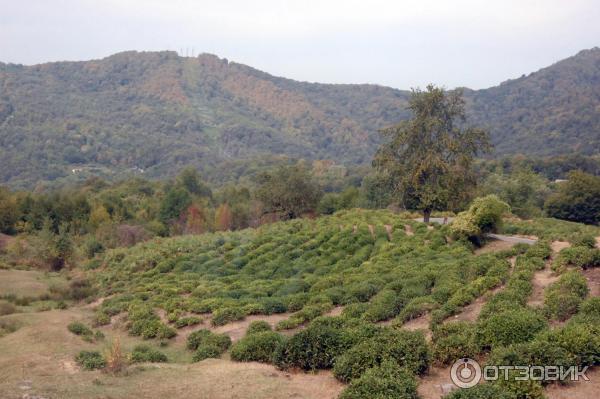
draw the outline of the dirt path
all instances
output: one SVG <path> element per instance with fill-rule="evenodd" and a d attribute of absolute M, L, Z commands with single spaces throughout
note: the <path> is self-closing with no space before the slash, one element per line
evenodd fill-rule
<path fill-rule="evenodd" d="M 393 237 L 392 232 L 393 234 L 393 227 L 390 225 L 387 224 L 385 225 L 384 226 L 388 236 L 388 240 L 391 241 L 392 241 Z"/>
<path fill-rule="evenodd" d="M 588 283 L 589 290 L 589 295 L 592 297 L 600 297 L 600 268 L 591 268 L 582 271 L 582 273 L 586 279 Z"/>
<path fill-rule="evenodd" d="M 450 367 L 445 368 L 431 367 L 427 375 L 421 378 L 420 379 L 417 391 L 421 399 L 440 399 L 456 388 L 452 382 L 450 376 Z"/>
<path fill-rule="evenodd" d="M 490 290 L 485 293 L 470 304 L 464 306 L 461 312 L 446 319 L 444 323 L 456 322 L 461 321 L 473 322 L 477 320 L 481 312 L 483 307 L 490 298 L 502 290 L 504 287 L 503 285 Z"/>
<path fill-rule="evenodd" d="M 419 317 L 408 321 L 402 325 L 402 328 L 411 331 L 422 331 L 424 334 L 427 341 L 431 343 L 432 336 L 431 332 L 429 328 L 431 317 L 429 313 L 427 313 Z"/>
<path fill-rule="evenodd" d="M 546 288 L 550 285 L 558 280 L 559 276 L 555 275 L 547 266 L 544 269 L 536 272 L 535 273 L 532 280 L 532 287 L 533 285 L 532 293 L 527 302 L 527 305 L 533 307 L 538 307 L 543 305 L 544 301 L 544 293 Z"/>
<path fill-rule="evenodd" d="M 322 315 L 325 316 L 332 317 L 339 316 L 341 315 L 344 309 L 344 306 L 337 306 L 332 309 L 332 310 Z"/>
<path fill-rule="evenodd" d="M 527 302 L 528 306 L 537 307 L 542 306 L 544 302 L 544 292 L 547 287 L 558 280 L 559 276 L 554 273 L 550 268 L 553 259 L 562 249 L 570 247 L 570 243 L 563 241 L 555 241 L 551 243 L 552 255 L 550 259 L 546 263 L 544 269 L 535 272 L 532 281 L 532 287 L 533 285 L 532 293 Z"/>
<path fill-rule="evenodd" d="M 486 236 L 494 239 L 503 241 L 510 242 L 517 244 L 518 243 L 522 243 L 531 245 L 536 243 L 538 239 L 536 236 L 511 235 L 493 234 L 487 234 Z"/>
<path fill-rule="evenodd" d="M 572 245 L 568 242 L 564 241 L 553 241 L 551 244 L 551 248 L 553 252 L 553 256 L 554 256 L 560 252 L 563 249 L 570 247 Z"/>
<path fill-rule="evenodd" d="M 556 384 L 550 385 L 545 389 L 545 393 L 548 399 L 588 399 L 597 398 L 600 391 L 600 368 L 596 367 L 587 371 L 586 375 L 587 375 L 590 381 L 578 381 L 570 383 L 569 385 L 563 386 Z"/>
<path fill-rule="evenodd" d="M 234 342 L 242 338 L 245 334 L 251 322 L 261 320 L 266 321 L 274 328 L 278 322 L 287 319 L 291 316 L 291 313 L 280 313 L 282 314 L 264 315 L 254 315 L 248 316 L 243 320 L 232 322 L 222 326 L 215 327 L 211 326 L 209 327 L 213 332 L 225 334 L 229 335 L 233 342 Z M 206 325 L 208 325 L 210 321 L 205 321 Z"/>
<path fill-rule="evenodd" d="M 373 225 L 369 224 L 368 227 L 368 229 L 372 238 L 375 238 L 375 230 Z"/>
<path fill-rule="evenodd" d="M 501 285 L 486 292 L 470 304 L 466 305 L 461 312 L 444 320 L 444 323 L 452 322 L 463 321 L 473 322 L 477 320 L 481 312 L 483 307 L 488 300 L 503 289 L 505 285 Z M 516 257 L 509 258 L 510 266 L 510 274 L 514 269 L 515 264 L 516 260 Z"/>

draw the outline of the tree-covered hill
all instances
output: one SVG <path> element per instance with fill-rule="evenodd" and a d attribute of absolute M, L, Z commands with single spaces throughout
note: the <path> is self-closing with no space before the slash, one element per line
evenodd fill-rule
<path fill-rule="evenodd" d="M 487 89 L 465 93 L 470 99 L 470 115 L 473 122 L 490 128 L 497 153 L 502 154 L 521 153 L 540 156 L 576 153 L 589 155 L 598 154 L 600 147 L 600 48 L 595 47 L 554 64 L 537 72 L 504 82 L 498 86 Z"/>
<path fill-rule="evenodd" d="M 81 62 L 60 62 L 29 66 L 0 63 L 0 181 L 15 186 L 31 185 L 38 181 L 92 173 L 109 177 L 141 172 L 150 177 L 173 175 L 184 165 L 193 164 L 208 175 L 222 172 L 229 165 L 265 165 L 284 156 L 295 158 L 326 159 L 348 165 L 369 163 L 380 139 L 377 131 L 409 116 L 406 105 L 409 92 L 373 85 L 338 85 L 306 83 L 276 77 L 246 66 L 205 54 L 194 58 L 180 57 L 174 52 L 124 52 L 103 59 Z M 597 153 L 600 146 L 600 89 L 600 49 L 591 49 L 530 75 L 485 90 L 465 92 L 472 121 L 490 128 L 498 155 L 521 152 L 538 155 L 578 152 Z"/>

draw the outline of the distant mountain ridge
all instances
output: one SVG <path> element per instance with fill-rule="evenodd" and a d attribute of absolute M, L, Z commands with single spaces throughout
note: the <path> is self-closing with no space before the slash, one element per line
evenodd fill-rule
<path fill-rule="evenodd" d="M 206 54 L 195 57 L 180 57 L 174 52 L 132 52 L 121 53 L 99 60 L 76 62 L 59 62 L 30 66 L 0 64 L 0 165 L 0 181 L 18 186 L 32 185 L 39 180 L 51 180 L 92 168 L 108 175 L 124 170 L 143 171 L 149 177 L 170 176 L 184 165 L 194 164 L 206 173 L 231 163 L 282 156 L 312 160 L 327 159 L 347 165 L 368 163 L 380 141 L 378 130 L 410 116 L 406 108 L 409 92 L 376 85 L 349 85 L 306 83 L 273 76 L 250 67 Z M 498 154 L 526 153 L 532 155 L 549 155 L 576 152 L 591 154 L 600 152 L 600 49 L 594 47 L 527 76 L 505 82 L 498 86 L 476 91 L 465 89 L 470 122 L 490 129 Z"/>

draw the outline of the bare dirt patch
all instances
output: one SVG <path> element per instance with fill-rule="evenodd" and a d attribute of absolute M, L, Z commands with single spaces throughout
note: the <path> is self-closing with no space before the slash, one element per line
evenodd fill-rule
<path fill-rule="evenodd" d="M 414 235 L 414 232 L 412 226 L 408 225 L 403 226 L 405 227 L 405 231 L 408 236 L 410 236 Z"/>
<path fill-rule="evenodd" d="M 337 306 L 328 312 L 324 314 L 324 316 L 333 317 L 340 316 L 342 313 L 344 309 L 344 306 Z"/>
<path fill-rule="evenodd" d="M 263 320 L 269 323 L 274 328 L 277 323 L 290 317 L 291 313 L 280 313 L 282 314 L 264 315 L 254 315 L 248 316 L 243 320 L 233 322 L 222 326 L 214 327 L 209 328 L 216 333 L 227 334 L 232 340 L 234 342 L 242 338 L 245 334 L 251 322 L 259 320 Z"/>
<path fill-rule="evenodd" d="M 542 270 L 535 272 L 532 280 L 532 284 L 533 288 L 532 293 L 528 300 L 527 304 L 534 307 L 543 305 L 544 301 L 544 292 L 547 287 L 558 280 L 559 276 L 555 275 L 546 265 L 546 268 Z"/>
<path fill-rule="evenodd" d="M 551 248 L 554 253 L 555 254 L 559 253 L 561 250 L 567 248 L 571 246 L 571 245 L 569 242 L 565 241 L 553 241 L 551 244 Z"/>
<path fill-rule="evenodd" d="M 579 381 L 573 382 L 565 386 L 563 386 L 556 384 L 551 385 L 546 388 L 545 392 L 548 399 L 586 399 L 597 398 L 600 390 L 600 368 L 596 367 L 587 371 L 587 375 L 590 380 L 588 381 Z"/>
<path fill-rule="evenodd" d="M 527 302 L 528 306 L 537 307 L 542 306 L 544 302 L 544 292 L 547 287 L 557 281 L 560 278 L 549 267 L 554 257 L 563 249 L 571 246 L 570 242 L 562 241 L 553 241 L 551 244 L 551 248 L 553 253 L 550 260 L 545 265 L 544 269 L 535 272 L 532 281 L 532 293 Z"/>
<path fill-rule="evenodd" d="M 407 330 L 413 331 L 418 330 L 428 330 L 431 319 L 430 315 L 431 314 L 427 313 L 423 315 L 414 319 L 412 319 L 403 324 L 402 327 L 403 328 Z"/>
<path fill-rule="evenodd" d="M 600 297 L 600 268 L 591 268 L 582 271 L 582 273 L 586 279 L 588 284 L 589 290 L 589 295 L 595 297 Z"/>
<path fill-rule="evenodd" d="M 369 223 L 368 227 L 370 234 L 372 238 L 375 238 L 375 233 L 374 226 L 370 224 Z"/>
<path fill-rule="evenodd" d="M 384 227 L 387 233 L 388 239 L 390 241 L 392 241 L 393 237 L 392 232 L 393 234 L 393 227 L 391 225 L 386 224 Z"/>
<path fill-rule="evenodd" d="M 422 331 L 424 334 L 427 341 L 431 341 L 432 335 L 429 329 L 431 318 L 430 314 L 428 313 L 414 319 L 408 321 L 402 325 L 402 328 L 411 331 Z"/>
<path fill-rule="evenodd" d="M 599 248 L 600 248 L 600 236 L 595 238 L 596 242 L 596 247 Z"/>
<path fill-rule="evenodd" d="M 113 296 L 111 295 L 107 297 L 102 297 L 98 298 L 84 306 L 86 308 L 94 309 L 102 305 L 103 302 L 107 299 L 111 298 Z"/>
<path fill-rule="evenodd" d="M 431 367 L 427 375 L 423 376 L 420 380 L 417 390 L 420 398 L 423 399 L 440 399 L 456 388 L 450 377 L 450 367 L 443 368 L 435 367 Z"/>
<path fill-rule="evenodd" d="M 505 286 L 499 286 L 487 292 L 478 298 L 470 304 L 463 307 L 461 312 L 444 320 L 444 323 L 462 321 L 473 322 L 477 320 L 480 314 L 483 307 L 490 297 L 502 290 Z"/>

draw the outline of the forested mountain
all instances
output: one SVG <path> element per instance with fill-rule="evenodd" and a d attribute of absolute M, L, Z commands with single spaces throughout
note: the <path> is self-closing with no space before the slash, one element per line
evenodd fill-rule
<path fill-rule="evenodd" d="M 538 156 L 577 153 L 589 155 L 600 153 L 600 48 L 596 48 L 582 51 L 575 55 L 534 73 L 504 82 L 498 86 L 478 91 L 465 91 L 469 99 L 471 122 L 489 127 L 491 131 L 497 154 L 508 154 L 521 153 Z"/>
<path fill-rule="evenodd" d="M 254 165 L 271 163 L 282 156 L 312 160 L 324 159 L 347 165 L 369 163 L 380 138 L 377 130 L 409 116 L 405 105 L 410 92 L 373 85 L 338 85 L 307 83 L 276 77 L 246 66 L 205 54 L 195 57 L 180 57 L 174 52 L 124 52 L 99 60 L 80 62 L 60 62 L 29 66 L 0 63 L 0 181 L 15 186 L 31 185 L 38 181 L 91 173 L 117 177 L 125 173 L 143 173 L 150 177 L 174 175 L 183 165 L 194 164 L 207 175 L 225 170 L 243 172 Z M 589 154 L 598 153 L 600 148 L 600 49 L 594 48 L 529 75 L 486 90 L 465 90 L 471 121 L 490 129 L 498 154 L 524 153 L 538 155 L 578 152 Z"/>

